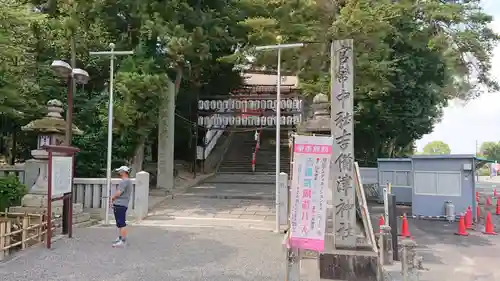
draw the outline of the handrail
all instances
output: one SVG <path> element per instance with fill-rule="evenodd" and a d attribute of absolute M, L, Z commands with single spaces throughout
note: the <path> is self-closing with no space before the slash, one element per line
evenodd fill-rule
<path fill-rule="evenodd" d="M 197 159 L 200 160 L 205 160 L 212 151 L 221 135 L 224 133 L 224 130 L 220 130 L 226 127 L 226 126 L 222 124 L 217 126 L 212 124 L 209 128 L 208 126 L 205 134 L 203 143 L 203 147 L 199 146 L 197 146 Z M 228 110 L 226 109 L 220 109 L 219 112 L 225 112 Z M 219 130 L 214 130 L 210 130 L 210 128 L 219 128 Z"/>
<path fill-rule="evenodd" d="M 255 172 L 256 164 L 256 159 L 257 153 L 259 149 L 260 145 L 260 139 L 262 131 L 262 126 L 256 133 L 255 137 L 256 143 L 255 149 L 252 155 L 252 164 L 251 162 L 252 168 L 252 172 Z"/>

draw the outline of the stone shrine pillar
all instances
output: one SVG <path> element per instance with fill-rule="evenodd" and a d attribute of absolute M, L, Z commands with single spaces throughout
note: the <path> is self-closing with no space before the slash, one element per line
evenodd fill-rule
<path fill-rule="evenodd" d="M 30 160 L 31 170 L 38 171 L 35 181 L 28 194 L 22 198 L 22 206 L 10 208 L 17 211 L 36 212 L 43 211 L 47 207 L 48 177 L 48 152 L 42 148 L 45 145 L 61 145 L 64 141 L 66 129 L 66 122 L 61 115 L 63 111 L 63 104 L 58 100 L 50 100 L 47 104 L 48 113 L 45 117 L 31 121 L 30 123 L 22 127 L 22 131 L 34 132 L 38 134 L 37 149 L 31 151 L 34 160 Z M 62 200 L 52 202 L 53 213 L 62 213 Z M 81 135 L 83 132 L 73 125 L 73 135 Z"/>

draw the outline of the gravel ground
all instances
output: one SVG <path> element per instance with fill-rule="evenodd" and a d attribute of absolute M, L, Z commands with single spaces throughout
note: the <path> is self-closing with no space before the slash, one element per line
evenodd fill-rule
<path fill-rule="evenodd" d="M 37 247 L 24 251 L 12 259 L 0 264 L 0 281 L 51 281 L 62 280 L 101 281 L 122 280 L 138 281 L 142 280 L 153 281 L 195 281 L 199 280 L 228 281 L 268 281 L 284 279 L 284 256 L 281 244 L 281 236 L 268 231 L 239 229 L 149 227 L 133 226 L 130 230 L 130 237 L 126 248 L 112 249 L 111 242 L 116 238 L 116 230 L 112 228 L 100 227 L 77 229 L 73 239 L 64 238 L 55 242 L 52 251 L 41 247 Z"/>

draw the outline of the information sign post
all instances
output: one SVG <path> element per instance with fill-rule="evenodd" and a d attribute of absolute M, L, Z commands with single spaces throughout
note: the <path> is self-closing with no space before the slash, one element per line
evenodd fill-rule
<path fill-rule="evenodd" d="M 42 147 L 48 152 L 48 178 L 47 211 L 47 237 L 46 242 L 47 248 L 51 249 L 52 229 L 52 202 L 59 200 L 64 200 L 68 204 L 64 204 L 62 219 L 62 233 L 67 234 L 70 239 L 72 236 L 72 210 L 73 206 L 72 197 L 72 193 L 74 169 L 74 154 L 80 150 L 72 146 L 50 145 L 46 145 Z"/>

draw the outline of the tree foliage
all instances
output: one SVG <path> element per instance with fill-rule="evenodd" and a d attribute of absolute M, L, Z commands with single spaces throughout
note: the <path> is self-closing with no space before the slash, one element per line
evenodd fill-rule
<path fill-rule="evenodd" d="M 500 162 L 500 142 L 483 142 L 480 147 L 480 155 L 484 157 L 489 160 L 496 161 Z"/>
<path fill-rule="evenodd" d="M 248 1 L 242 1 L 250 6 L 249 18 L 239 23 L 250 30 L 246 46 L 241 49 L 256 56 L 258 65 L 275 67 L 275 52 L 255 53 L 250 46 L 261 44 L 277 44 L 276 36 L 280 35 L 285 43 L 300 42 L 311 42 L 303 48 L 283 51 L 283 67 L 299 75 L 301 79 L 301 87 L 309 94 L 329 92 L 328 42 L 336 39 L 353 38 L 355 46 L 355 136 L 356 158 L 363 164 L 374 163 L 377 157 L 404 156 L 415 141 L 431 131 L 434 124 L 440 120 L 442 109 L 450 98 L 470 99 L 478 96 L 482 89 L 497 91 L 499 86 L 489 73 L 491 66 L 491 52 L 499 36 L 487 26 L 493 19 L 480 8 L 479 1 L 377 1 L 361 0 L 339 1 L 312 1 L 308 0 L 288 1 Z"/>
<path fill-rule="evenodd" d="M 440 141 L 436 140 L 438 141 L 433 141 L 424 146 L 423 150 L 423 154 L 430 155 L 444 155 L 451 154 L 451 150 L 448 144 L 447 144 L 442 141 Z"/>
<path fill-rule="evenodd" d="M 0 56 L 1 60 L 0 67 L 0 114 L 8 117 L 12 121 L 16 121 L 23 118 L 24 115 L 31 113 L 31 109 L 36 106 L 34 97 L 40 92 L 33 72 L 36 61 L 36 52 L 32 49 L 36 39 L 33 34 L 32 30 L 38 26 L 44 24 L 45 20 L 43 16 L 30 12 L 29 6 L 13 0 L 1 0 L 0 4 L 3 7 L 0 10 Z"/>
<path fill-rule="evenodd" d="M 7 69 L 8 73 L 1 72 L 0 86 L 2 114 L 10 109 L 9 115 L 33 108 L 34 115 L 19 120 L 20 125 L 44 113 L 43 108 L 48 99 L 55 98 L 66 101 L 67 82 L 57 79 L 49 68 L 52 60 L 59 59 L 70 61 L 71 35 L 75 39 L 77 67 L 87 70 L 91 77 L 89 84 L 78 87 L 74 97 L 75 112 L 74 121 L 85 133 L 82 137 L 75 137 L 74 144 L 83 149 L 77 159 L 78 171 L 85 175 L 97 176 L 102 173 L 105 161 L 102 150 L 106 143 L 109 58 L 89 56 L 89 51 L 107 50 L 110 42 L 116 43 L 116 50 L 134 50 L 135 54 L 128 58 L 117 58 L 115 69 L 115 120 L 113 160 L 117 163 L 129 162 L 134 157 L 138 144 L 148 139 L 155 142 L 158 117 L 159 97 L 168 90 L 168 80 L 175 81 L 179 100 L 177 114 L 185 120 L 193 120 L 192 103 L 201 92 L 226 93 L 240 84 L 241 80 L 230 64 L 218 62 L 216 58 L 233 53 L 233 47 L 239 39 L 233 34 L 241 28 L 235 24 L 242 18 L 232 1 L 195 1 L 179 0 L 166 2 L 153 0 L 143 1 L 106 1 L 2 0 L 0 31 L 1 56 L 10 60 L 0 60 L 0 71 Z M 186 138 L 191 139 L 193 127 L 190 121 L 178 122 L 176 129 L 180 140 L 177 150 L 180 156 L 188 159 L 192 157 L 186 146 Z M 26 86 L 26 98 L 19 94 L 19 85 Z M 34 136 L 23 136 L 23 144 Z M 11 66 L 18 61 L 20 68 Z"/>
<path fill-rule="evenodd" d="M 255 52 L 254 45 L 301 42 L 307 43 L 303 48 L 283 50 L 283 71 L 298 74 L 304 94 L 329 93 L 329 42 L 336 39 L 353 38 L 355 43 L 355 136 L 356 158 L 362 165 L 373 164 L 378 157 L 406 156 L 413 153 L 415 141 L 431 131 L 434 124 L 439 121 L 442 109 L 450 98 L 472 99 L 485 90 L 498 90 L 498 85 L 490 75 L 492 49 L 499 37 L 487 26 L 493 19 L 479 7 L 479 0 L 459 1 L 428 1 L 352 0 L 343 1 L 283 0 L 175 0 L 171 1 L 147 0 L 140 1 L 122 0 L 109 1 L 0 0 L 0 107 L 2 131 L 7 131 L 10 149 L 17 145 L 17 158 L 27 157 L 35 137 L 19 132 L 19 126 L 44 113 L 41 109 L 48 100 L 54 98 L 66 101 L 67 82 L 55 77 L 49 67 L 54 59 L 70 60 L 71 37 L 75 38 L 76 66 L 88 71 L 92 78 L 85 87 L 79 86 L 75 94 L 75 123 L 86 133 L 73 142 L 83 150 L 78 156 L 77 171 L 87 176 L 99 176 L 104 166 L 103 148 L 106 143 L 109 58 L 89 56 L 89 51 L 106 50 L 112 41 L 118 50 L 134 50 L 134 56 L 116 58 L 114 158 L 116 164 L 132 161 L 144 143 L 156 143 L 158 132 L 158 118 L 165 96 L 173 82 L 176 99 L 176 155 L 190 160 L 193 156 L 188 144 L 193 145 L 195 100 L 201 95 L 225 94 L 242 83 L 234 65 L 249 65 L 248 55 L 257 58 L 250 67 L 276 70 L 276 51 Z M 11 128 L 6 128 L 6 124 L 16 124 Z"/>

